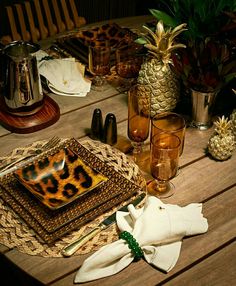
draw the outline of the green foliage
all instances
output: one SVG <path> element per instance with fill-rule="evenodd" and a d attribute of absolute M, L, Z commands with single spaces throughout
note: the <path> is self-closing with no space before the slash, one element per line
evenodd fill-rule
<path fill-rule="evenodd" d="M 162 22 L 167 26 L 169 26 L 173 28 L 178 25 L 178 23 L 175 18 L 172 17 L 166 13 L 165 12 L 153 9 L 150 9 L 150 12 L 156 19 L 164 21 Z"/>
<path fill-rule="evenodd" d="M 236 7 L 236 0 L 158 0 L 158 9 L 150 9 L 150 13 L 159 21 L 162 20 L 165 26 L 175 27 L 183 23 L 187 23 L 187 31 L 183 32 L 180 41 L 186 44 L 186 49 L 181 49 L 172 54 L 172 58 L 175 70 L 179 75 L 185 85 L 200 91 L 206 91 L 219 90 L 231 80 L 236 74 L 236 54 L 234 49 L 235 45 L 235 38 L 231 39 L 229 33 L 222 32 L 228 27 L 232 27 L 232 22 L 234 23 L 230 17 L 235 17 Z"/>
<path fill-rule="evenodd" d="M 231 54 L 230 48 L 227 45 L 208 38 L 207 40 L 203 41 L 198 41 L 195 45 L 191 47 L 189 46 L 185 49 L 178 50 L 176 53 L 172 54 L 172 58 L 175 70 L 186 86 L 193 89 L 204 92 L 208 92 L 216 90 L 220 91 L 219 90 L 235 77 L 236 73 L 236 56 Z"/>
<path fill-rule="evenodd" d="M 183 23 L 187 23 L 188 30 L 184 34 L 188 41 L 193 41 L 196 39 L 201 38 L 202 39 L 215 34 L 226 24 L 229 19 L 223 12 L 227 11 L 230 12 L 236 11 L 236 0 L 168 0 L 170 1 L 163 0 L 159 0 L 160 4 L 161 2 L 165 8 L 163 11 L 154 9 L 150 9 L 150 13 L 158 20 L 162 20 L 165 25 L 173 27 Z"/>

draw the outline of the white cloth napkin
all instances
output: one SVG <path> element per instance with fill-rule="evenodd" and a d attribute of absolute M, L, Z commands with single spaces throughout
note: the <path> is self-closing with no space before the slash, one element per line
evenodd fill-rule
<path fill-rule="evenodd" d="M 170 271 L 175 265 L 178 259 L 182 242 L 181 241 L 184 236 L 194 235 L 207 232 L 208 226 L 207 219 L 202 216 L 202 204 L 195 203 L 182 207 L 176 205 L 166 204 L 162 203 L 158 198 L 151 196 L 147 198 L 143 208 L 136 210 L 133 205 L 128 205 L 129 213 L 117 212 L 117 224 L 120 231 L 127 231 L 131 233 L 139 244 L 143 251 L 145 260 L 149 263 L 166 272 Z M 103 247 L 86 259 L 77 273 L 75 279 L 74 283 L 84 282 L 112 275 L 119 272 L 130 264 L 134 258 L 125 240 L 121 239 Z"/>
<path fill-rule="evenodd" d="M 36 55 L 38 62 L 38 66 L 39 74 L 43 76 L 47 79 L 48 86 L 50 90 L 54 93 L 59 95 L 72 96 L 84 97 L 90 91 L 91 85 L 91 81 L 84 78 L 84 66 L 73 58 L 57 59 L 43 60 L 43 57 L 48 56 L 46 52 L 40 51 L 36 53 Z"/>

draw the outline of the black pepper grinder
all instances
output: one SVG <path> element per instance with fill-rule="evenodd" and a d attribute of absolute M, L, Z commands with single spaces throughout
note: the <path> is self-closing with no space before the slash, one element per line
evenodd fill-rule
<path fill-rule="evenodd" d="M 110 113 L 108 113 L 105 119 L 104 130 L 104 135 L 103 142 L 109 144 L 109 145 L 113 145 L 117 143 L 117 127 L 116 118 L 114 114 Z"/>
<path fill-rule="evenodd" d="M 96 108 L 93 113 L 92 121 L 91 123 L 91 127 L 90 138 L 94 140 L 102 140 L 103 136 L 103 124 L 102 113 L 100 109 L 98 108 Z"/>

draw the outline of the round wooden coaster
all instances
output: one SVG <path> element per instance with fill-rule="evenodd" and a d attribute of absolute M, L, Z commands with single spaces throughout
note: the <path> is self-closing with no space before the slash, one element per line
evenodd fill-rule
<path fill-rule="evenodd" d="M 5 128 L 10 131 L 15 133 L 19 133 L 23 134 L 35 132 L 39 130 L 43 129 L 57 122 L 60 117 L 60 110 L 58 105 L 53 99 L 46 95 L 44 97 L 44 106 L 36 113 L 32 115 L 24 116 L 19 116 L 11 114 L 3 110 L 0 110 L 0 124 Z"/>

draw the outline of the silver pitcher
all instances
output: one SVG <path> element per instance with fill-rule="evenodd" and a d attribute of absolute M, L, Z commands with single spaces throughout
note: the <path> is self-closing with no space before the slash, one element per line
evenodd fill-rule
<path fill-rule="evenodd" d="M 40 49 L 40 45 L 30 43 L 22 41 L 15 41 L 6 46 L 3 50 L 3 54 L 5 62 L 6 71 L 5 78 L 5 90 L 3 94 L 6 105 L 7 111 L 13 114 L 21 116 L 29 115 L 33 114 L 37 112 L 42 108 L 43 104 L 43 95 L 40 91 L 39 82 L 39 77 L 36 56 L 32 54 L 36 52 Z"/>

